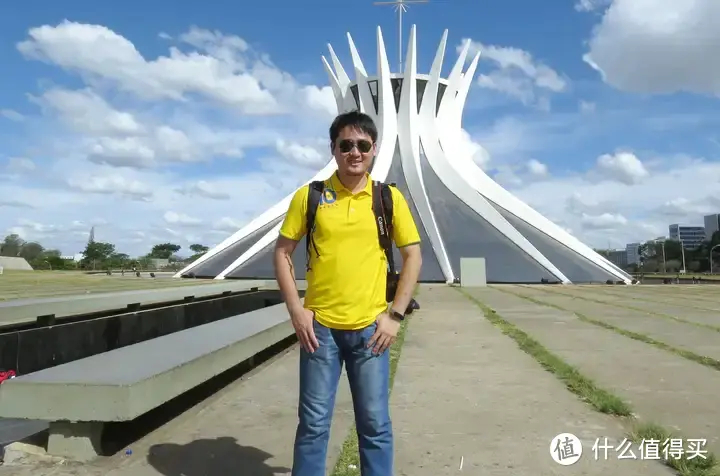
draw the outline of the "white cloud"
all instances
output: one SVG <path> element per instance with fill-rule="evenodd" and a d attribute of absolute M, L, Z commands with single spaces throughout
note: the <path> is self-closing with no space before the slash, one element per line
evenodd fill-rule
<path fill-rule="evenodd" d="M 618 152 L 614 154 L 604 154 L 597 158 L 597 170 L 600 175 L 608 179 L 617 181 L 628 185 L 632 185 L 638 183 L 647 177 L 649 174 L 646 168 L 637 156 L 628 152 Z"/>
<path fill-rule="evenodd" d="M 548 175 L 548 169 L 547 165 L 535 159 L 531 159 L 526 165 L 529 173 L 534 176 L 539 177 L 544 177 Z"/>
<path fill-rule="evenodd" d="M 172 211 L 168 211 L 163 215 L 163 219 L 170 225 L 187 226 L 197 226 L 202 224 L 202 220 L 197 218 L 191 217 L 185 214 Z"/>
<path fill-rule="evenodd" d="M 96 194 L 123 195 L 135 199 L 146 200 L 153 195 L 150 187 L 137 180 L 130 180 L 118 175 L 112 176 L 95 176 L 79 178 L 73 178 L 68 181 L 68 185 L 72 188 L 84 192 Z"/>
<path fill-rule="evenodd" d="M 214 229 L 225 232 L 233 233 L 238 230 L 243 226 L 243 223 L 237 220 L 230 217 L 221 217 L 214 225 Z"/>
<path fill-rule="evenodd" d="M 619 214 L 607 213 L 608 212 L 596 215 L 581 214 L 581 224 L 583 228 L 591 230 L 613 230 L 628 223 L 628 220 L 623 216 Z"/>
<path fill-rule="evenodd" d="M 90 81 L 107 81 L 144 99 L 160 99 L 187 100 L 187 94 L 195 93 L 238 108 L 245 113 L 267 113 L 277 109 L 277 101 L 268 90 L 264 89 L 258 80 L 242 68 L 242 63 L 236 60 L 237 42 L 229 41 L 236 37 L 231 37 L 220 46 L 229 56 L 222 58 L 193 53 L 186 54 L 175 48 L 171 49 L 169 56 L 162 56 L 154 60 L 147 61 L 130 41 L 104 26 L 64 21 L 56 26 L 46 25 L 30 29 L 29 34 L 30 38 L 18 44 L 19 51 L 28 57 L 56 64 L 65 69 L 77 72 Z"/>
<path fill-rule="evenodd" d="M 506 94 L 519 100 L 526 105 L 534 104 L 544 110 L 549 109 L 549 99 L 548 94 L 563 92 L 567 87 L 567 80 L 549 66 L 533 58 L 532 54 L 519 48 L 488 45 L 466 39 L 464 39 L 463 44 L 467 41 L 471 41 L 469 51 L 471 58 L 479 51 L 482 65 L 484 60 L 491 60 L 494 69 L 487 73 L 478 73 L 477 78 L 477 84 L 481 87 L 497 91 Z M 456 50 L 461 51 L 463 46 L 459 45 Z"/>
<path fill-rule="evenodd" d="M 611 4 L 612 0 L 578 0 L 575 5 L 575 9 L 578 11 L 587 12 L 594 11 L 605 8 Z"/>
<path fill-rule="evenodd" d="M 305 145 L 295 142 L 287 141 L 283 139 L 277 139 L 275 146 L 277 153 L 286 159 L 301 165 L 309 167 L 320 168 L 327 164 L 332 157 L 330 151 L 328 142 L 321 139 L 316 140 L 310 145 Z"/>
<path fill-rule="evenodd" d="M 699 217 L 710 214 L 717 213 L 720 211 L 720 194 L 715 195 L 710 195 L 697 199 L 688 199 L 682 196 L 674 198 L 665 202 L 657 208 L 657 212 L 674 218 L 684 220 L 688 217 L 695 217 L 696 222 Z"/>
<path fill-rule="evenodd" d="M 187 184 L 177 189 L 178 193 L 191 197 L 196 197 L 207 198 L 215 200 L 225 200 L 230 199 L 231 195 L 230 194 L 219 189 L 218 184 L 210 183 L 204 180 L 201 180 L 197 182 Z"/>
<path fill-rule="evenodd" d="M 9 109 L 0 109 L 0 116 L 1 116 L 7 119 L 17 122 L 22 122 L 25 118 L 25 116 L 21 114 L 16 111 Z"/>
<path fill-rule="evenodd" d="M 0 208 L 4 207 L 23 208 L 34 208 L 33 206 L 23 201 L 16 199 L 0 199 Z"/>
<path fill-rule="evenodd" d="M 31 160 L 27 158 L 21 157 L 11 157 L 8 161 L 8 163 L 6 167 L 8 171 L 16 173 L 27 173 L 35 171 L 37 167 L 35 163 Z"/>
<path fill-rule="evenodd" d="M 333 116 L 338 113 L 336 103 L 331 86 L 326 86 L 321 88 L 312 85 L 303 87 L 302 92 L 307 105 L 314 109 Z"/>
<path fill-rule="evenodd" d="M 720 211 L 720 163 L 697 159 L 679 160 L 674 156 L 656 159 L 656 165 L 651 172 L 641 180 L 628 184 L 619 180 L 605 181 L 595 180 L 599 165 L 592 170 L 561 176 L 549 177 L 541 181 L 526 182 L 509 188 L 511 192 L 559 225 L 574 230 L 577 237 L 592 246 L 607 248 L 609 239 L 614 247 L 666 234 L 668 224 L 679 219 L 684 222 L 702 224 L 702 215 L 711 210 Z"/>
<path fill-rule="evenodd" d="M 462 129 L 459 137 L 460 141 L 459 148 L 465 154 L 473 159 L 473 160 L 481 169 L 486 169 L 491 159 L 490 155 L 486 149 L 469 134 L 466 130 Z"/>
<path fill-rule="evenodd" d="M 82 133 L 119 135 L 124 134 L 136 134 L 143 129 L 132 114 L 115 110 L 101 97 L 89 88 L 73 91 L 57 88 L 53 88 L 43 93 L 42 97 L 34 99 L 37 103 L 46 108 L 52 113 L 57 114 L 62 122 Z"/>
<path fill-rule="evenodd" d="M 583 59 L 599 72 L 607 83 L 623 91 L 658 93 L 670 93 L 682 91 L 714 95 L 720 94 L 720 60 L 716 53 L 720 44 L 720 3 L 715 0 L 680 1 L 676 0 L 613 0 L 594 30 L 588 43 L 589 49 Z"/>

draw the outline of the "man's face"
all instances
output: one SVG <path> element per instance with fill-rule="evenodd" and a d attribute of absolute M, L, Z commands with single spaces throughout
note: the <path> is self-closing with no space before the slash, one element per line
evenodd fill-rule
<path fill-rule="evenodd" d="M 371 137 L 358 129 L 348 126 L 341 130 L 335 143 L 333 149 L 333 154 L 336 161 L 340 174 L 348 176 L 362 176 L 369 170 L 376 152 L 376 144 L 372 142 Z"/>

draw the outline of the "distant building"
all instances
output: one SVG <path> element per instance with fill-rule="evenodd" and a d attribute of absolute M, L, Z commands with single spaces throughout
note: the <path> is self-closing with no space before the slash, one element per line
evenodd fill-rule
<path fill-rule="evenodd" d="M 639 264 L 640 260 L 640 249 L 641 243 L 631 243 L 626 245 L 626 258 L 627 264 Z"/>
<path fill-rule="evenodd" d="M 614 264 L 621 268 L 625 268 L 628 265 L 627 252 L 628 251 L 620 249 L 622 250 L 609 250 L 607 256 L 608 260 Z"/>
<path fill-rule="evenodd" d="M 669 239 L 675 241 L 680 241 L 685 249 L 696 249 L 702 244 L 705 239 L 705 227 L 699 226 L 683 226 L 676 224 L 669 225 Z"/>
<path fill-rule="evenodd" d="M 705 240 L 710 241 L 714 233 L 720 231 L 720 214 L 716 214 L 708 215 L 704 217 Z"/>

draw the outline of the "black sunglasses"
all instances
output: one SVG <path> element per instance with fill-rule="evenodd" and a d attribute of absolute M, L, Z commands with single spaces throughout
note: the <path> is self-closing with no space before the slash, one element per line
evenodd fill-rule
<path fill-rule="evenodd" d="M 356 142 L 350 139 L 346 139 L 338 142 L 338 149 L 343 153 L 349 153 L 356 145 L 359 153 L 367 153 L 371 151 L 372 147 L 372 143 L 367 140 L 359 140 Z"/>

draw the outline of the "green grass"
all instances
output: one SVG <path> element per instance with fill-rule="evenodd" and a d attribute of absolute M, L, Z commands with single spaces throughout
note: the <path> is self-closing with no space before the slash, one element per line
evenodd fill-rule
<path fill-rule="evenodd" d="M 663 427 L 654 423 L 641 422 L 635 417 L 631 405 L 612 393 L 599 387 L 590 379 L 581 374 L 578 370 L 549 351 L 526 333 L 500 316 L 497 312 L 463 290 L 457 289 L 483 311 L 486 318 L 504 334 L 513 339 L 522 350 L 536 359 L 544 369 L 553 374 L 565 384 L 566 388 L 572 392 L 599 412 L 620 417 L 625 425 L 631 429 L 627 436 L 629 440 L 639 444 L 642 440 L 657 439 L 661 445 L 671 437 L 680 438 Z M 708 452 L 705 459 L 699 457 L 690 459 L 684 454 L 678 459 L 670 458 L 659 461 L 678 472 L 678 476 L 718 476 L 716 470 L 718 461 L 714 455 Z M 538 304 L 547 305 L 539 301 Z"/>
<path fill-rule="evenodd" d="M 685 455 L 676 459 L 670 455 L 666 460 L 661 450 L 668 444 L 667 442 L 674 438 L 681 438 L 659 425 L 651 423 L 638 423 L 628 436 L 629 439 L 635 442 L 655 440 L 661 448 L 660 455 L 661 459 L 660 461 L 676 471 L 679 476 L 717 476 L 718 460 L 712 453 L 705 454 L 705 458 L 697 457 L 690 459 Z"/>
<path fill-rule="evenodd" d="M 341 452 L 331 476 L 356 476 L 360 474 L 360 468 L 358 442 L 355 425 L 353 425 L 346 439 L 343 444 Z M 390 349 L 390 386 L 391 392 L 393 386 L 399 360 L 407 329 L 408 324 L 412 317 L 409 317 L 402 322 L 396 341 Z"/>
<path fill-rule="evenodd" d="M 162 289 L 172 287 L 217 283 L 213 280 L 193 279 L 148 278 L 148 273 L 142 272 L 143 278 L 129 277 L 131 273 L 127 272 L 125 277 L 87 274 L 83 272 L 69 271 L 19 271 L 5 270 L 0 277 L 0 301 L 15 299 L 35 298 L 122 291 L 150 289 Z"/>

